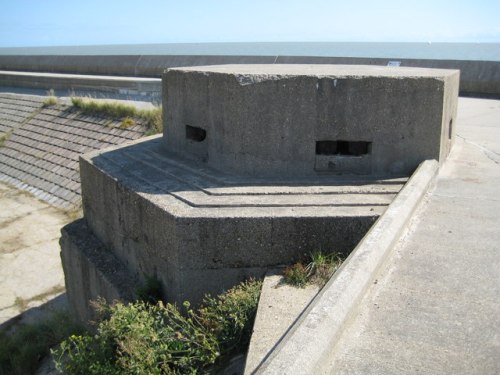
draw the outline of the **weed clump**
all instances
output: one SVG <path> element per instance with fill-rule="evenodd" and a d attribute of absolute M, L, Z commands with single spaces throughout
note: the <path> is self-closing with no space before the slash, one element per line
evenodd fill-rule
<path fill-rule="evenodd" d="M 58 371 L 68 374 L 121 374 L 125 373 L 146 374 L 185 374 L 210 373 L 223 354 L 228 353 L 248 342 L 256 311 L 261 286 L 260 282 L 251 280 L 243 283 L 216 298 L 206 297 L 201 307 L 197 310 L 192 310 L 188 302 L 184 304 L 184 314 L 176 305 L 160 302 L 152 304 L 141 301 L 129 304 L 101 305 L 100 313 L 107 317 L 99 323 L 96 335 L 73 335 L 62 343 L 58 349 L 52 351 Z"/>
<path fill-rule="evenodd" d="M 326 254 L 319 252 L 311 253 L 307 266 L 302 262 L 298 262 L 293 265 L 286 268 L 284 272 L 284 279 L 285 283 L 299 287 L 303 287 L 309 283 L 313 283 L 322 286 L 326 283 L 337 270 L 345 259 L 339 253 Z"/>
<path fill-rule="evenodd" d="M 284 272 L 284 278 L 285 282 L 291 285 L 299 287 L 304 287 L 308 282 L 308 274 L 306 268 L 302 262 L 297 262 L 291 266 L 287 267 Z"/>
<path fill-rule="evenodd" d="M 10 137 L 12 133 L 12 131 L 9 131 L 5 133 L 0 133 L 0 147 L 3 147 L 5 143 Z"/>
<path fill-rule="evenodd" d="M 42 106 L 42 107 L 46 108 L 44 107 L 54 106 L 58 104 L 58 100 L 56 96 L 55 95 L 55 91 L 52 89 L 51 89 L 47 91 L 47 98 L 43 101 Z"/>

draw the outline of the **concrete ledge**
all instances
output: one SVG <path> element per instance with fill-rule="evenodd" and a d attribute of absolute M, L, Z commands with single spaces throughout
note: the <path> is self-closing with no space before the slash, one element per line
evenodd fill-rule
<path fill-rule="evenodd" d="M 143 95 L 142 96 L 161 93 L 161 78 L 119 77 L 91 75 L 65 74 L 4 71 L 0 71 L 0 86 L 15 87 L 49 89 L 88 90 L 97 90 L 107 92 L 124 94 Z"/>
<path fill-rule="evenodd" d="M 426 193 L 431 188 L 437 174 L 438 168 L 437 162 L 433 160 L 423 162 L 383 215 L 377 221 L 350 255 L 341 268 L 327 284 L 287 334 L 254 372 L 260 374 L 319 374 L 325 361 L 339 337 L 346 323 L 355 312 L 358 304 L 372 281 L 375 274 L 405 230 L 412 215 Z"/>

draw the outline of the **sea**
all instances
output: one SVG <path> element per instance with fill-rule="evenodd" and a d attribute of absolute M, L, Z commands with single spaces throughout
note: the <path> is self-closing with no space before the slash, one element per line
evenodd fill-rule
<path fill-rule="evenodd" d="M 230 43 L 181 43 L 137 44 L 93 45 L 69 46 L 27 47 L 14 47 L 0 48 L 0 55 L 232 55 L 255 56 L 309 56 L 395 58 L 450 60 L 500 61 L 500 43 L 437 43 L 429 42 L 425 43 L 345 42 L 245 42 L 239 43 L 234 42 Z"/>

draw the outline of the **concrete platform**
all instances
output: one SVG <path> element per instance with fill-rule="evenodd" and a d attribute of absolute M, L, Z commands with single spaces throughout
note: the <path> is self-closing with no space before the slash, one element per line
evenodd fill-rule
<path fill-rule="evenodd" d="M 376 277 L 377 282 L 373 284 L 360 305 L 358 314 L 332 351 L 325 372 L 335 374 L 500 374 L 500 341 L 498 332 L 500 327 L 500 259 L 498 251 L 500 240 L 500 202 L 498 196 L 498 187 L 500 183 L 500 101 L 492 100 L 460 99 L 458 119 L 458 141 L 438 177 L 436 188 L 415 217 L 409 233 L 397 246 L 391 259 Z"/>
<path fill-rule="evenodd" d="M 80 160 L 84 216 L 89 228 L 106 248 L 110 249 L 134 277 L 158 276 L 166 290 L 166 300 L 180 302 L 184 300 L 199 301 L 205 293 L 218 293 L 249 276 L 262 277 L 268 267 L 293 262 L 316 250 L 350 252 L 391 201 L 405 182 L 406 178 L 381 179 L 351 176 L 319 176 L 315 179 L 299 180 L 268 179 L 264 180 L 238 177 L 211 169 L 201 162 L 185 159 L 164 149 L 161 137 L 155 136 L 127 145 L 85 155 Z"/>

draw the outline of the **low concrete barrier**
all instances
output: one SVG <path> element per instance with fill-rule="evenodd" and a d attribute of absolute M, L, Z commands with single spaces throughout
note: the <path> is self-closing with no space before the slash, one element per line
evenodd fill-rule
<path fill-rule="evenodd" d="M 85 75 L 50 73 L 7 71 L 0 71 L 0 86 L 10 87 L 34 88 L 47 90 L 51 89 L 60 90 L 60 89 L 77 91 L 86 90 L 97 90 L 101 92 L 128 94 L 143 96 L 157 96 L 161 91 L 161 79 L 157 78 L 129 77 L 119 76 Z"/>
<path fill-rule="evenodd" d="M 438 171 L 438 165 L 435 160 L 423 162 L 385 212 L 372 227 L 334 276 L 321 291 L 294 325 L 254 373 L 283 375 L 316 374 L 320 373 L 328 356 L 341 334 L 346 323 L 355 312 L 359 302 L 372 282 L 377 271 L 405 230 L 409 221 L 422 199 L 433 184 Z"/>
<path fill-rule="evenodd" d="M 500 61 L 444 60 L 383 58 L 320 57 L 304 56 L 240 56 L 218 55 L 112 55 L 90 56 L 68 55 L 63 56 L 53 55 L 2 55 L 0 59 L 0 70 L 30 71 L 41 72 L 135 76 L 152 77 L 160 77 L 164 70 L 171 67 L 194 66 L 224 64 L 271 64 L 275 63 L 286 64 L 341 64 L 386 65 L 391 61 L 398 61 L 401 66 L 449 69 L 457 69 L 461 70 L 460 87 L 461 95 L 500 96 Z"/>

